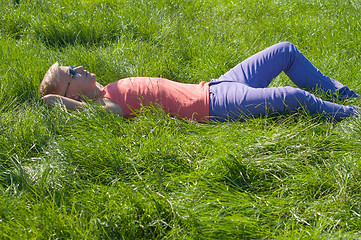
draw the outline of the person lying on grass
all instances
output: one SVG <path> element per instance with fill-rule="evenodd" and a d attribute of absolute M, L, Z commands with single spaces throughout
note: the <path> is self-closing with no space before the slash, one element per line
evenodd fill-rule
<path fill-rule="evenodd" d="M 129 117 L 134 116 L 134 112 L 144 106 L 151 104 L 160 106 L 165 112 L 177 117 L 201 122 L 216 121 L 225 121 L 244 120 L 251 117 L 257 117 L 272 113 L 283 113 L 293 110 L 302 109 L 312 114 L 316 114 L 339 121 L 349 116 L 358 115 L 359 107 L 352 105 L 342 105 L 323 100 L 302 89 L 318 91 L 335 96 L 341 99 L 360 96 L 346 86 L 322 73 L 308 61 L 305 57 L 292 43 L 283 42 L 274 45 L 254 55 L 240 63 L 219 78 L 197 84 L 185 84 L 161 78 L 141 77 L 130 77 L 111 83 L 104 87 L 96 81 L 96 75 L 85 70 L 81 67 L 61 66 L 57 63 L 53 64 L 47 72 L 40 86 L 40 92 L 46 104 L 51 106 L 61 101 L 68 109 L 75 110 L 85 104 L 85 100 L 91 99 L 120 116 Z M 267 87 L 276 76 L 283 71 L 299 88 L 287 87 Z"/>

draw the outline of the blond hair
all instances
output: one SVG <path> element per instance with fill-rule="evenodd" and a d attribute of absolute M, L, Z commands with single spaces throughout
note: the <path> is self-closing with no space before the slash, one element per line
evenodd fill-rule
<path fill-rule="evenodd" d="M 55 62 L 49 69 L 46 73 L 40 85 L 39 90 L 39 91 L 42 97 L 48 94 L 55 94 L 57 89 L 56 90 L 58 80 L 59 78 L 59 66 L 58 62 Z"/>

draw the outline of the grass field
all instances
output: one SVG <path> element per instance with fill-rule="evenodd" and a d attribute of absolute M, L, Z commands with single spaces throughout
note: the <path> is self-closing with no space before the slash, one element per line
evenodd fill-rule
<path fill-rule="evenodd" d="M 63 65 L 81 65 L 98 76 L 98 81 L 104 85 L 127 76 L 158 76 L 182 82 L 197 83 L 217 77 L 247 57 L 269 46 L 282 41 L 291 41 L 323 72 L 361 92 L 361 20 L 360 16 L 361 2 L 357 0 L 244 0 L 63 0 L 59 1 L 29 0 L 0 0 L 0 239 L 359 239 L 361 235 L 361 118 L 350 118 L 339 123 L 329 122 L 303 112 L 297 112 L 239 123 L 203 124 L 175 119 L 156 109 L 144 109 L 137 118 L 128 120 L 119 118 L 91 104 L 81 112 L 69 112 L 60 105 L 52 109 L 45 108 L 38 93 L 39 84 L 50 65 L 56 61 Z M 283 73 L 275 79 L 273 86 L 293 85 Z M 338 103 L 361 105 L 361 100 L 345 100 Z"/>

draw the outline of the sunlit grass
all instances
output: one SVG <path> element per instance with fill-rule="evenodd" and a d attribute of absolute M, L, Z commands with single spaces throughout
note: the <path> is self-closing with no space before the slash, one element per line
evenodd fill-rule
<path fill-rule="evenodd" d="M 182 82 L 196 83 L 218 77 L 246 57 L 280 41 L 291 41 L 322 71 L 360 92 L 360 3 L 356 1 L 286 1 L 260 1 L 250 0 L 238 2 L 225 0 L 203 1 L 164 0 L 160 1 L 96 1 L 92 0 L 32 1 L 1 1 L 0 5 L 0 238 L 13 239 L 242 239 L 266 238 L 293 239 L 359 239 L 361 230 L 360 166 L 361 146 L 361 122 L 359 118 L 351 118 L 339 123 L 328 122 L 303 112 L 298 112 L 241 122 L 205 124 L 174 119 L 158 109 L 143 109 L 135 119 L 121 119 L 93 105 L 88 106 L 81 112 L 69 112 L 60 105 L 51 110 L 43 106 L 37 91 L 44 73 L 55 60 L 64 65 L 82 65 L 88 70 L 97 74 L 98 81 L 104 85 L 124 77 L 133 76 L 159 76 Z M 283 74 L 274 80 L 272 86 L 293 85 Z M 360 100 L 346 100 L 339 103 L 360 105 Z"/>

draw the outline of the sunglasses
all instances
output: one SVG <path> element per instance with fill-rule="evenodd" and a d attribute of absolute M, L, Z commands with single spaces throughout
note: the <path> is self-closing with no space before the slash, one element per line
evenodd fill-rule
<path fill-rule="evenodd" d="M 69 70 L 70 78 L 64 95 L 65 98 L 69 89 L 70 84 L 73 77 L 78 76 L 79 76 L 79 73 L 77 73 L 74 66 L 69 66 Z"/>

